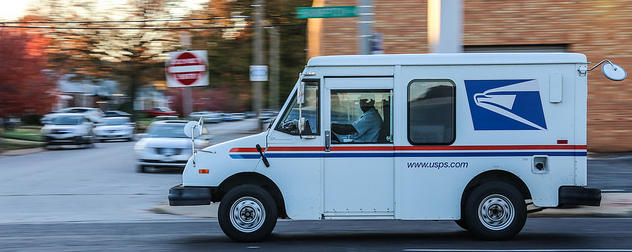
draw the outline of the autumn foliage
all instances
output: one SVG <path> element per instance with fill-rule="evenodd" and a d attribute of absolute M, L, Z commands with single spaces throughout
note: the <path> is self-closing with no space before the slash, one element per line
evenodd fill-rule
<path fill-rule="evenodd" d="M 17 117 L 29 113 L 38 113 L 42 114 L 50 111 L 53 104 L 56 98 L 55 90 L 56 86 L 55 78 L 46 72 L 47 61 L 44 49 L 47 42 L 46 38 L 41 35 L 30 33 L 17 29 L 9 29 L 0 27 L 0 117 Z"/>

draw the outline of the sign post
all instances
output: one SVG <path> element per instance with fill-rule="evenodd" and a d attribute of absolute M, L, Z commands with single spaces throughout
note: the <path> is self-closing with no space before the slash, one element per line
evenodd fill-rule
<path fill-rule="evenodd" d="M 206 86 L 209 84 L 208 63 L 207 52 L 202 50 L 196 51 L 169 52 L 170 57 L 166 62 L 166 71 L 167 87 L 185 87 L 182 91 L 183 116 L 187 116 L 193 110 L 192 91 L 189 87 L 200 86 Z"/>

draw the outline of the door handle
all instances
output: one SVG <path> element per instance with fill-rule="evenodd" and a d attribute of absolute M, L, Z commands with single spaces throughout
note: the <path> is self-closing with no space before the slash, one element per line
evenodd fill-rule
<path fill-rule="evenodd" d="M 331 143 L 331 132 L 329 131 L 325 131 L 325 151 L 328 152 L 330 151 Z"/>

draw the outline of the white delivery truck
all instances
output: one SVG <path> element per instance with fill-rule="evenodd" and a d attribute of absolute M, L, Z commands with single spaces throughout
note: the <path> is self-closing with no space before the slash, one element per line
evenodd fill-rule
<path fill-rule="evenodd" d="M 277 118 L 266 132 L 215 145 L 198 151 L 190 158 L 182 175 L 183 183 L 170 189 L 170 206 L 201 205 L 219 201 L 218 221 L 225 234 L 237 241 L 259 241 L 271 234 L 279 217 L 297 220 L 349 219 L 452 220 L 482 239 L 508 239 L 519 233 L 525 223 L 529 204 L 542 208 L 576 205 L 600 205 L 601 191 L 587 187 L 587 60 L 584 54 L 556 53 L 552 54 L 451 54 L 325 56 L 311 59 Z M 606 60 L 601 69 L 609 78 L 619 80 L 625 78 L 624 70 Z M 199 124 L 192 122 L 186 130 L 194 137 Z"/>

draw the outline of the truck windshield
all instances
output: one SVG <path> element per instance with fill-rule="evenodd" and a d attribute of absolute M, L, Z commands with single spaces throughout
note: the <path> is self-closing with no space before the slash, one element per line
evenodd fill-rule
<path fill-rule="evenodd" d="M 306 135 L 317 135 L 319 131 L 319 94 L 318 81 L 305 81 L 305 95 L 304 102 L 300 107 L 296 95 L 293 97 L 291 105 L 284 111 L 279 122 L 276 127 L 275 130 L 298 136 L 299 132 L 298 128 L 299 116 L 299 106 L 301 110 L 301 115 L 305 120 L 305 125 L 301 134 Z"/>

